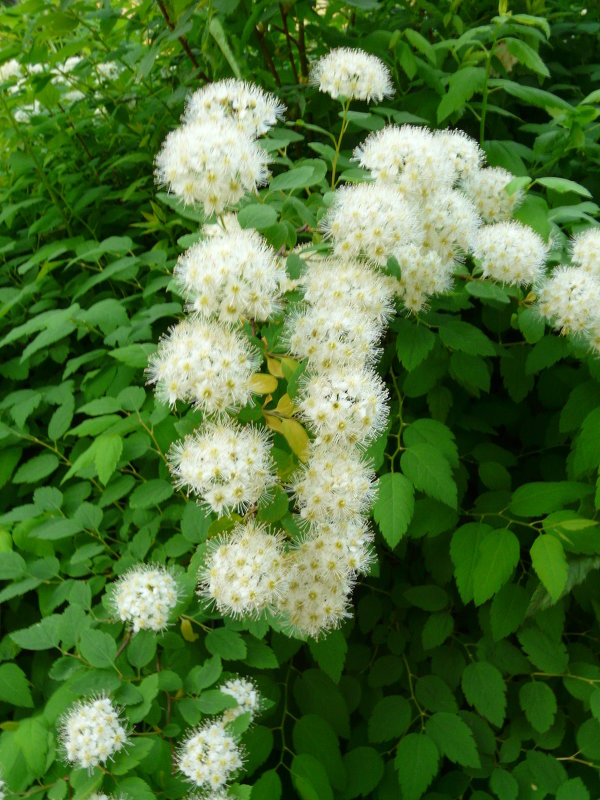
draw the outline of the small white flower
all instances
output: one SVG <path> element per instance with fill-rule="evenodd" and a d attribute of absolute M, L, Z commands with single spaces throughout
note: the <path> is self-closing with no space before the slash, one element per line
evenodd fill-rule
<path fill-rule="evenodd" d="M 455 190 L 441 190 L 435 194 L 422 199 L 416 206 L 415 213 L 421 221 L 424 232 L 422 247 L 436 251 L 444 262 L 461 261 L 472 246 L 474 239 L 481 224 L 481 220 L 472 202 L 463 192 Z"/>
<path fill-rule="evenodd" d="M 127 732 L 119 717 L 119 712 L 105 695 L 92 700 L 74 704 L 63 717 L 60 724 L 60 738 L 67 760 L 76 767 L 90 769 L 104 763 L 127 744 Z"/>
<path fill-rule="evenodd" d="M 213 316 L 222 322 L 237 323 L 241 317 L 263 321 L 280 309 L 281 287 L 287 277 L 283 261 L 277 257 L 274 251 L 255 230 L 232 230 L 211 231 L 209 237 L 194 245 L 181 256 L 175 268 L 175 279 L 189 303 L 189 308 L 203 317 Z"/>
<path fill-rule="evenodd" d="M 235 509 L 242 510 L 258 502 L 275 482 L 274 465 L 271 456 L 271 441 L 266 429 L 249 426 L 241 427 L 231 422 L 224 422 L 206 423 L 182 441 L 174 444 L 169 453 L 170 467 L 178 488 L 184 488 L 198 496 L 205 505 L 220 516 Z"/>
<path fill-rule="evenodd" d="M 239 130 L 233 121 L 225 119 L 219 122 L 211 121 L 194 121 L 175 129 L 166 138 L 156 158 L 156 176 L 158 181 L 186 203 L 202 203 L 207 215 L 220 213 L 237 202 L 245 193 L 253 191 L 267 180 L 267 153 L 258 143 Z"/>
<path fill-rule="evenodd" d="M 308 461 L 292 478 L 291 486 L 301 518 L 311 524 L 330 523 L 343 523 L 369 511 L 376 496 L 375 474 L 371 465 L 364 457 L 358 448 L 324 443 L 313 443 L 310 449 Z"/>
<path fill-rule="evenodd" d="M 483 276 L 508 284 L 525 286 L 535 283 L 542 277 L 548 248 L 539 235 L 529 228 L 516 221 L 509 221 L 484 226 L 478 231 L 473 248 L 473 255 L 481 264 Z"/>
<path fill-rule="evenodd" d="M 312 371 L 324 371 L 342 368 L 348 365 L 363 366 L 373 362 L 379 354 L 377 345 L 382 333 L 383 326 L 351 306 L 338 305 L 334 307 L 315 305 L 299 310 L 288 317 L 286 331 L 290 352 L 299 359 L 307 359 Z"/>
<path fill-rule="evenodd" d="M 390 125 L 370 134 L 364 142 L 355 149 L 353 157 L 379 181 L 396 187 L 407 196 L 424 196 L 452 187 L 457 178 L 454 158 L 449 157 L 446 144 L 427 128 L 408 125 L 398 126 Z"/>
<path fill-rule="evenodd" d="M 148 382 L 157 384 L 157 395 L 160 400 L 172 404 L 179 400 L 191 403 L 208 414 L 216 414 L 245 405 L 251 398 L 251 378 L 257 369 L 260 359 L 259 354 L 243 334 L 221 324 L 192 316 L 172 327 L 159 343 L 158 350 L 150 359 L 148 369 Z"/>
<path fill-rule="evenodd" d="M 285 593 L 280 599 L 278 606 L 280 612 L 289 623 L 296 634 L 318 638 L 321 634 L 337 627 L 351 615 L 348 609 L 349 600 L 355 581 L 355 575 L 340 558 L 334 540 L 326 535 L 314 538 L 308 538 L 292 549 L 287 555 L 287 569 L 289 573 L 289 584 Z"/>
<path fill-rule="evenodd" d="M 596 277 L 600 278 L 600 228 L 595 227 L 586 230 L 575 235 L 572 242 L 572 262 Z"/>
<path fill-rule="evenodd" d="M 365 444 L 385 428 L 389 411 L 387 404 L 388 393 L 384 383 L 374 371 L 367 369 L 357 369 L 351 366 L 349 368 L 310 375 L 301 385 L 299 408 L 309 427 L 317 436 L 319 442 L 345 442 L 353 444 Z"/>
<path fill-rule="evenodd" d="M 600 323 L 600 280 L 581 267 L 558 266 L 540 287 L 538 307 L 543 316 L 550 321 L 554 328 L 565 334 L 571 333 L 588 334 Z"/>
<path fill-rule="evenodd" d="M 309 305 L 332 308 L 343 306 L 350 306 L 379 324 L 387 322 L 394 312 L 393 298 L 395 289 L 395 280 L 368 265 L 357 261 L 329 258 L 312 261 L 298 283 L 304 294 L 304 299 Z"/>
<path fill-rule="evenodd" d="M 310 72 L 310 82 L 318 87 L 320 91 L 328 94 L 335 99 L 341 95 L 345 98 L 380 102 L 383 98 L 394 94 L 390 73 L 386 65 L 377 57 L 359 49 L 337 48 L 320 58 L 313 66 Z"/>
<path fill-rule="evenodd" d="M 118 618 L 130 625 L 133 631 L 146 630 L 161 631 L 167 627 L 170 612 L 177 602 L 178 594 L 174 578 L 167 570 L 158 566 L 138 565 L 119 578 L 115 586 L 113 598 L 113 605 Z"/>
<path fill-rule="evenodd" d="M 484 154 L 476 140 L 470 137 L 461 130 L 441 130 L 433 132 L 443 151 L 452 162 L 455 180 L 465 180 L 481 168 L 485 158 Z"/>
<path fill-rule="evenodd" d="M 426 306 L 428 299 L 432 296 L 446 292 L 452 287 L 452 280 L 454 265 L 452 261 L 445 260 L 434 250 L 411 245 L 398 249 L 394 255 L 400 267 L 401 273 L 397 290 L 406 309 L 412 313 L 418 313 Z"/>
<path fill-rule="evenodd" d="M 260 693 L 253 682 L 249 679 L 237 678 L 232 678 L 220 687 L 220 691 L 233 697 L 237 701 L 238 706 L 234 708 L 226 709 L 222 716 L 223 722 L 228 723 L 244 713 L 249 713 L 251 721 L 260 710 L 261 700 Z"/>
<path fill-rule="evenodd" d="M 505 221 L 509 219 L 524 197 L 523 191 L 519 190 L 509 195 L 506 191 L 506 186 L 515 178 L 512 174 L 500 167 L 488 167 L 476 171 L 469 175 L 463 184 L 463 188 L 467 195 L 472 199 L 479 214 L 486 223 L 491 223 Z"/>
<path fill-rule="evenodd" d="M 283 539 L 281 535 L 269 533 L 267 527 L 251 520 L 236 526 L 230 534 L 209 541 L 205 563 L 199 572 L 200 594 L 215 602 L 217 608 L 221 613 L 236 616 L 257 616 L 264 610 L 273 607 L 277 597 L 283 590 L 285 579 L 283 568 Z"/>
<path fill-rule="evenodd" d="M 403 196 L 395 187 L 380 183 L 363 183 L 351 186 L 345 186 L 335 192 L 333 203 L 322 221 L 321 226 L 328 237 L 332 239 L 335 254 L 347 258 L 356 258 L 363 256 L 378 265 L 385 265 L 389 257 L 398 246 L 412 242 L 420 242 L 422 235 L 413 206 L 408 204 Z"/>
<path fill-rule="evenodd" d="M 17 59 L 10 59 L 10 60 L 0 65 L 0 81 L 7 81 L 12 79 L 21 77 L 22 73 L 21 66 Z"/>
<path fill-rule="evenodd" d="M 241 132 L 250 137 L 260 136 L 276 125 L 279 120 L 283 118 L 285 107 L 274 95 L 264 92 L 259 86 L 231 78 L 208 84 L 189 96 L 184 117 L 185 122 L 232 120 Z"/>
<path fill-rule="evenodd" d="M 225 787 L 235 773 L 241 768 L 243 763 L 241 750 L 233 736 L 228 733 L 223 722 L 219 721 L 207 721 L 189 733 L 179 751 L 177 759 L 177 767 L 191 783 L 207 792 L 217 792 Z"/>

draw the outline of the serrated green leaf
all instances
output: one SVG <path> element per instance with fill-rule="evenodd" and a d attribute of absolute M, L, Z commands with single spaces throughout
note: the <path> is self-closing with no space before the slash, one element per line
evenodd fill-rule
<path fill-rule="evenodd" d="M 394 765 L 397 772 L 403 800 L 419 800 L 430 785 L 439 770 L 439 752 L 434 740 L 424 733 L 418 734 L 412 733 L 403 737 L 398 744 L 394 761 Z"/>
<path fill-rule="evenodd" d="M 479 545 L 479 553 L 473 576 L 473 598 L 476 605 L 480 605 L 493 596 L 510 577 L 519 560 L 520 552 L 519 540 L 510 530 L 494 530 L 482 539 Z"/>
<path fill-rule="evenodd" d="M 467 665 L 462 675 L 461 686 L 468 703 L 474 707 L 480 715 L 497 727 L 502 727 L 506 712 L 506 685 L 499 670 L 491 664 L 485 661 L 476 661 Z"/>
<path fill-rule="evenodd" d="M 383 537 L 392 550 L 406 533 L 414 512 L 414 489 L 412 483 L 404 476 L 398 473 L 387 473 L 380 477 L 377 499 L 373 508 L 374 519 L 378 524 Z"/>
<path fill-rule="evenodd" d="M 468 725 L 456 714 L 445 712 L 436 712 L 427 720 L 425 728 L 426 733 L 435 743 L 440 752 L 453 762 L 465 767 L 479 768 L 480 764 L 480 759 L 472 732 Z"/>
<path fill-rule="evenodd" d="M 451 467 L 445 456 L 430 444 L 418 443 L 406 448 L 401 457 L 401 467 L 403 472 L 416 488 L 424 492 L 435 499 L 439 500 L 452 508 L 457 508 L 457 487 L 452 475 Z"/>
<path fill-rule="evenodd" d="M 562 544 L 557 538 L 542 533 L 535 540 L 530 550 L 532 564 L 538 576 L 554 601 L 558 600 L 564 590 L 568 577 L 568 565 Z"/>
<path fill-rule="evenodd" d="M 541 681 L 531 681 L 522 685 L 519 691 L 519 697 L 520 705 L 533 728 L 540 733 L 544 733 L 552 726 L 557 710 L 557 705 L 556 696 L 549 685 Z"/>

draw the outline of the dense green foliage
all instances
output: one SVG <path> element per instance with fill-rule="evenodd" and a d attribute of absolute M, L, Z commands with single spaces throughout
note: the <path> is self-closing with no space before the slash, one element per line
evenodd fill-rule
<path fill-rule="evenodd" d="M 551 265 L 568 261 L 568 236 L 595 221 L 600 193 L 598 13 L 574 3 L 534 1 L 499 10 L 490 3 L 296 2 L 112 2 L 27 0 L 2 10 L 0 60 L 47 65 L 12 92 L 14 81 L 0 83 L 0 345 L 2 349 L 0 555 L 2 637 L 0 645 L 0 775 L 15 795 L 82 800 L 100 789 L 140 800 L 184 797 L 187 785 L 172 770 L 172 751 L 184 730 L 229 705 L 217 686 L 229 674 L 253 675 L 266 701 L 262 715 L 244 734 L 246 769 L 232 795 L 253 800 L 373 797 L 382 800 L 478 798 L 583 800 L 600 795 L 599 531 L 600 363 L 583 345 L 550 332 L 532 306 L 534 296 L 474 278 L 467 263 L 451 294 L 436 298 L 418 318 L 399 315 L 391 324 L 379 369 L 392 391 L 391 426 L 370 450 L 382 479 L 375 509 L 378 563 L 354 593 L 355 618 L 318 642 L 292 639 L 266 622 L 235 622 L 201 607 L 194 591 L 206 539 L 233 522 L 213 519 L 173 488 L 164 457 L 171 443 L 196 427 L 200 414 L 181 407 L 174 414 L 145 388 L 144 369 L 160 335 L 183 311 L 171 277 L 178 254 L 196 239 L 203 216 L 155 187 L 152 162 L 166 134 L 178 124 L 186 95 L 207 81 L 236 74 L 279 94 L 288 107 L 287 120 L 265 137 L 275 175 L 304 167 L 242 205 L 240 218 L 288 256 L 297 244 L 322 242 L 317 224 L 331 198 L 330 180 L 341 107 L 307 83 L 309 63 L 335 45 L 355 45 L 378 55 L 390 66 L 398 94 L 378 106 L 353 105 L 337 169 L 343 182 L 365 177 L 348 156 L 367 133 L 391 121 L 461 128 L 482 141 L 489 163 L 510 169 L 528 196 L 514 216 L 552 242 Z M 137 732 L 132 744 L 103 770 L 70 770 L 57 750 L 56 720 L 76 699 L 109 692 Z M 109 582 L 140 560 L 171 565 L 182 592 L 173 623 L 165 634 L 137 633 L 131 640 L 105 604 Z M 276 323 L 263 332 L 271 353 L 285 354 Z M 258 515 L 275 522 L 290 514 L 278 498 Z M 298 462 L 288 442 L 276 439 L 286 469 Z M 50 72 L 77 54 L 84 58 L 59 80 Z M 293 391 L 294 375 L 282 370 L 278 392 Z M 287 267 L 293 275 L 301 259 L 291 253 Z M 261 405 L 241 413 L 261 418 Z M 107 75 L 98 65 L 117 64 Z"/>

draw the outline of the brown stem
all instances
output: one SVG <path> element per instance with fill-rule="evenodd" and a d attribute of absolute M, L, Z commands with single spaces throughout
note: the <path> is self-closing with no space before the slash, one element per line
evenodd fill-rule
<path fill-rule="evenodd" d="M 133 634 L 132 631 L 129 631 L 126 636 L 118 650 L 115 657 L 115 662 L 120 655 L 121 655 L 128 645 L 131 640 Z"/>
<path fill-rule="evenodd" d="M 256 26 L 255 31 L 261 50 L 262 51 L 269 70 L 274 77 L 275 80 L 278 87 L 283 86 L 270 53 L 268 49 L 262 32 L 258 26 Z"/>
<path fill-rule="evenodd" d="M 200 70 L 199 64 L 195 56 L 190 47 L 185 35 L 181 35 L 177 37 L 183 49 L 196 69 L 199 70 L 199 74 L 202 79 L 208 81 L 209 79 L 207 75 Z M 165 20 L 171 32 L 175 30 L 175 25 L 170 18 L 163 0 L 157 0 L 158 5 Z"/>
<path fill-rule="evenodd" d="M 282 18 L 288 51 L 294 77 L 297 84 L 300 83 L 299 77 L 292 50 L 292 44 L 287 21 L 287 14 L 281 1 L 279 4 L 280 13 Z"/>
<path fill-rule="evenodd" d="M 298 21 L 298 48 L 301 70 L 301 74 L 304 79 L 308 78 L 309 71 L 308 60 L 307 60 L 305 40 L 305 33 L 304 20 L 301 16 Z"/>

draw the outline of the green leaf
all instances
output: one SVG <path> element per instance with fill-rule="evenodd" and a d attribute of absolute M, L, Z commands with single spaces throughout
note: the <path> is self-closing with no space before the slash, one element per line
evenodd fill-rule
<path fill-rule="evenodd" d="M 347 752 L 344 756 L 344 765 L 347 776 L 347 788 L 344 796 L 350 800 L 357 797 L 372 797 L 372 792 L 382 779 L 384 771 L 384 763 L 380 754 L 373 747 L 361 746 Z"/>
<path fill-rule="evenodd" d="M 133 344 L 118 348 L 108 352 L 107 355 L 124 364 L 132 368 L 141 369 L 146 367 L 150 356 L 156 351 L 156 344 Z"/>
<path fill-rule="evenodd" d="M 0 666 L 0 700 L 21 707 L 33 707 L 33 702 L 27 678 L 24 672 L 15 663 L 5 663 Z"/>
<path fill-rule="evenodd" d="M 427 734 L 410 733 L 402 738 L 398 745 L 394 762 L 402 794 L 402 800 L 419 800 L 430 785 L 439 770 L 439 753 L 435 743 Z"/>
<path fill-rule="evenodd" d="M 58 646 L 60 639 L 60 626 L 61 618 L 57 615 L 52 615 L 42 619 L 41 621 L 29 627 L 10 633 L 10 638 L 20 647 L 29 650 L 43 650 L 52 648 Z"/>
<path fill-rule="evenodd" d="M 311 185 L 314 172 L 314 168 L 307 166 L 300 166 L 280 174 L 273 178 L 269 185 L 269 189 L 275 191 L 286 191 L 306 187 Z"/>
<path fill-rule="evenodd" d="M 399 695 L 389 695 L 378 701 L 371 713 L 368 724 L 368 735 L 369 741 L 376 743 L 388 741 L 400 737 L 408 730 L 411 719 L 411 707 L 407 699 Z"/>
<path fill-rule="evenodd" d="M 242 79 L 242 74 L 239 66 L 228 42 L 225 31 L 219 17 L 214 14 L 210 19 L 208 30 L 210 34 L 214 39 L 222 52 L 236 78 Z"/>
<path fill-rule="evenodd" d="M 458 467 L 458 450 L 453 433 L 447 426 L 440 422 L 429 418 L 424 418 L 416 420 L 408 425 L 403 434 L 405 446 L 409 446 L 420 443 L 425 443 L 430 444 L 441 452 L 446 458 L 452 467 Z"/>
<path fill-rule="evenodd" d="M 123 449 L 123 440 L 119 435 L 113 434 L 107 434 L 99 436 L 98 445 L 95 454 L 95 464 L 99 479 L 103 485 L 106 485 L 109 481 L 116 468 Z"/>
<path fill-rule="evenodd" d="M 486 78 L 486 73 L 483 67 L 472 67 L 468 66 L 460 69 L 450 76 L 449 83 L 448 92 L 442 99 L 437 110 L 437 122 L 439 123 L 445 119 L 454 112 L 462 108 L 474 94 L 482 89 Z"/>
<path fill-rule="evenodd" d="M 435 341 L 435 335 L 424 325 L 418 325 L 405 319 L 395 320 L 394 329 L 398 331 L 396 339 L 396 351 L 399 359 L 405 369 L 410 372 L 418 366 L 427 356 L 433 348 Z"/>
<path fill-rule="evenodd" d="M 414 512 L 414 488 L 410 481 L 400 473 L 387 473 L 380 477 L 377 499 L 373 508 L 374 519 L 378 524 L 383 537 L 391 549 L 395 547 L 406 532 Z"/>
<path fill-rule="evenodd" d="M 252 800 L 280 800 L 282 793 L 282 787 L 281 780 L 275 770 L 269 770 L 262 773 L 258 779 L 253 785 L 251 797 Z"/>
<path fill-rule="evenodd" d="M 473 598 L 476 605 L 480 605 L 493 596 L 510 577 L 519 560 L 520 552 L 519 540 L 512 531 L 506 530 L 494 530 L 482 539 L 479 545 L 479 554 L 473 577 Z"/>
<path fill-rule="evenodd" d="M 17 729 L 14 734 L 15 741 L 29 769 L 31 775 L 39 779 L 44 774 L 46 765 L 46 756 L 48 749 L 48 727 L 43 717 L 37 716 L 20 720 Z"/>
<path fill-rule="evenodd" d="M 559 540 L 553 536 L 541 534 L 535 540 L 530 550 L 533 567 L 541 581 L 554 601 L 558 600 L 566 586 L 568 575 L 568 566 L 563 547 Z"/>
<path fill-rule="evenodd" d="M 321 669 L 336 683 L 338 683 L 342 674 L 348 647 L 344 634 L 339 630 L 335 630 L 328 633 L 326 637 L 318 640 L 310 640 L 309 645 L 311 653 L 313 657 Z"/>
<path fill-rule="evenodd" d="M 294 756 L 291 766 L 291 776 L 293 785 L 301 800 L 335 800 L 324 766 L 314 756 L 307 754 L 299 754 Z"/>
<path fill-rule="evenodd" d="M 139 508 L 144 509 L 159 505 L 173 495 L 174 491 L 173 486 L 170 482 L 162 479 L 153 479 L 138 486 L 131 494 L 129 500 L 129 504 L 131 508 L 135 509 Z"/>
<path fill-rule="evenodd" d="M 299 754 L 304 753 L 314 756 L 325 768 L 330 783 L 333 788 L 339 790 L 344 788 L 346 784 L 346 776 L 337 735 L 329 723 L 322 717 L 316 714 L 308 714 L 303 716 L 294 724 L 293 733 L 294 750 Z"/>
<path fill-rule="evenodd" d="M 135 800 L 156 800 L 156 796 L 147 782 L 138 777 L 127 777 L 118 781 L 118 786 L 119 792 L 122 792 L 125 797 L 135 798 Z"/>
<path fill-rule="evenodd" d="M 57 468 L 60 462 L 56 455 L 49 453 L 45 453 L 36 456 L 20 466 L 12 479 L 15 484 L 26 483 L 34 483 L 47 477 L 53 473 Z"/>
<path fill-rule="evenodd" d="M 502 41 L 505 45 L 508 52 L 516 58 L 521 64 L 544 77 L 549 77 L 549 71 L 537 52 L 522 40 L 509 37 L 504 37 Z"/>
<path fill-rule="evenodd" d="M 240 660 L 245 658 L 247 654 L 247 650 L 246 645 L 241 635 L 237 632 L 227 628 L 223 627 L 214 629 L 208 633 L 205 639 L 205 645 L 208 651 L 212 654 L 218 656 L 224 660 Z"/>
<path fill-rule="evenodd" d="M 472 732 L 468 725 L 456 714 L 445 712 L 437 712 L 427 720 L 425 728 L 426 733 L 435 743 L 440 752 L 453 762 L 465 767 L 479 768 L 480 764 L 480 759 Z"/>
<path fill-rule="evenodd" d="M 523 104 L 545 109 L 550 114 L 557 113 L 561 111 L 572 112 L 572 106 L 566 101 L 554 94 L 535 87 L 500 78 L 491 78 L 488 82 L 489 88 L 501 88 L 511 95 L 522 101 Z"/>
<path fill-rule="evenodd" d="M 217 689 L 210 689 L 203 692 L 198 699 L 197 704 L 198 709 L 204 714 L 209 715 L 219 714 L 228 708 L 234 708 L 238 705 L 236 700 L 232 696 L 222 692 Z"/>
<path fill-rule="evenodd" d="M 435 448 L 428 444 L 416 444 L 406 448 L 401 457 L 401 467 L 403 472 L 412 482 L 417 489 L 453 508 L 457 508 L 457 488 L 453 478 L 450 465 L 446 458 Z"/>
<path fill-rule="evenodd" d="M 111 763 L 111 773 L 118 776 L 125 775 L 136 767 L 153 751 L 155 744 L 155 740 L 153 736 L 140 737 L 138 736 L 124 749 L 119 752 Z"/>
<path fill-rule="evenodd" d="M 559 193 L 565 193 L 572 192 L 591 199 L 592 195 L 588 189 L 580 184 L 568 179 L 557 177 L 543 177 L 535 179 L 537 183 L 543 186 Z"/>
<path fill-rule="evenodd" d="M 535 626 L 530 625 L 522 628 L 517 632 L 517 637 L 525 653 L 532 663 L 541 671 L 553 673 L 562 673 L 566 670 L 569 659 L 567 651 L 562 641 L 551 638 L 548 634 Z"/>
<path fill-rule="evenodd" d="M 454 629 L 454 620 L 452 615 L 446 611 L 430 615 L 420 633 L 424 650 L 430 650 L 439 646 L 451 636 Z"/>
<path fill-rule="evenodd" d="M 589 413 L 585 417 L 573 449 L 573 474 L 577 477 L 581 477 L 594 470 L 600 465 L 600 408 L 596 408 Z"/>
<path fill-rule="evenodd" d="M 557 702 L 556 697 L 549 685 L 541 681 L 532 681 L 521 685 L 519 692 L 519 697 L 520 705 L 533 728 L 540 733 L 544 733 L 552 727 L 557 710 Z"/>
<path fill-rule="evenodd" d="M 569 346 L 568 342 L 565 338 L 551 335 L 546 335 L 539 340 L 528 354 L 525 363 L 525 372 L 530 375 L 534 374 L 550 367 L 565 357 L 568 353 Z"/>
<path fill-rule="evenodd" d="M 576 733 L 576 740 L 578 748 L 584 756 L 595 761 L 600 760 L 600 723 L 594 719 L 589 719 L 582 723 Z"/>
<path fill-rule="evenodd" d="M 476 327 L 470 324 L 454 318 L 449 318 L 439 325 L 439 334 L 442 341 L 448 348 L 466 353 L 470 355 L 493 356 L 496 352 L 496 348 L 489 338 L 480 330 Z"/>
<path fill-rule="evenodd" d="M 110 634 L 94 629 L 85 630 L 80 638 L 79 647 L 81 654 L 92 666 L 100 668 L 112 666 L 115 660 L 117 651 L 117 646 L 115 640 Z"/>
<path fill-rule="evenodd" d="M 462 600 L 465 604 L 473 599 L 473 583 L 475 571 L 479 557 L 479 547 L 483 539 L 491 533 L 493 529 L 488 525 L 481 523 L 467 523 L 456 530 L 451 541 L 450 554 L 454 567 L 454 573 L 458 590 Z"/>
<path fill-rule="evenodd" d="M 216 655 L 207 659 L 202 666 L 195 666 L 188 674 L 186 678 L 186 687 L 191 693 L 196 694 L 215 683 L 219 678 L 222 672 L 222 666 L 220 657 Z"/>
<path fill-rule="evenodd" d="M 499 641 L 517 630 L 524 621 L 529 601 L 528 593 L 522 586 L 512 583 L 507 583 L 494 596 L 490 610 L 490 620 L 492 635 L 495 641 Z"/>
<path fill-rule="evenodd" d="M 272 206 L 257 204 L 250 204 L 245 206 L 239 211 L 238 218 L 239 223 L 242 228 L 254 228 L 260 231 L 270 227 L 276 223 L 278 218 L 277 212 Z"/>
<path fill-rule="evenodd" d="M 482 280 L 480 281 L 468 281 L 465 287 L 468 294 L 484 301 L 491 301 L 506 304 L 510 303 L 510 297 L 503 287 L 489 281 Z"/>
<path fill-rule="evenodd" d="M 513 775 L 505 770 L 499 768 L 495 768 L 490 777 L 490 787 L 497 797 L 501 800 L 517 800 L 519 793 L 519 786 L 517 781 Z"/>
<path fill-rule="evenodd" d="M 590 800 L 590 794 L 582 779 L 577 777 L 568 780 L 560 786 L 556 794 L 556 800 Z"/>
<path fill-rule="evenodd" d="M 419 32 L 410 28 L 406 28 L 402 31 L 404 35 L 413 48 L 422 53 L 435 68 L 437 61 L 435 50 L 429 41 Z"/>
<path fill-rule="evenodd" d="M 462 676 L 461 686 L 468 703 L 474 707 L 480 715 L 497 727 L 502 727 L 506 712 L 506 685 L 499 670 L 491 664 L 485 661 L 475 661 L 466 666 Z"/>
<path fill-rule="evenodd" d="M 593 488 L 587 484 L 565 481 L 556 482 L 548 481 L 524 484 L 514 491 L 511 502 L 510 508 L 515 515 L 525 517 L 537 517 L 562 508 L 567 505 L 575 503 L 593 492 Z"/>

